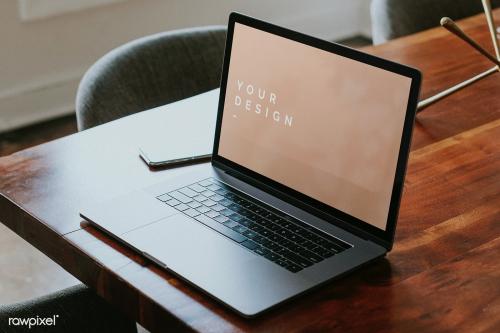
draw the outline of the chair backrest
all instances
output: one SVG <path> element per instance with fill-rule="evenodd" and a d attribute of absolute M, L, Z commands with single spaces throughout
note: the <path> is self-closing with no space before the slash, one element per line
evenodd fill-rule
<path fill-rule="evenodd" d="M 379 44 L 395 38 L 407 35 L 431 28 L 439 25 L 441 17 L 447 16 L 455 20 L 474 15 L 483 11 L 481 0 L 372 0 L 371 7 L 372 33 L 374 44 Z M 492 0 L 492 8 L 500 7 L 500 0 Z"/>
<path fill-rule="evenodd" d="M 0 332 L 5 333 L 35 332 L 60 333 L 114 332 L 127 333 L 137 333 L 137 327 L 135 321 L 97 295 L 94 291 L 80 284 L 75 286 L 38 298 L 14 304 L 0 306 Z M 8 320 L 14 318 L 28 319 L 32 317 L 49 318 L 56 318 L 52 326 L 35 326 L 31 327 L 16 320 Z"/>
<path fill-rule="evenodd" d="M 86 73 L 80 83 L 77 94 L 76 105 L 78 128 L 82 130 L 131 114 L 186 98 L 219 87 L 226 33 L 226 28 L 221 26 L 211 26 L 165 32 L 141 38 L 114 49 L 96 62 Z"/>

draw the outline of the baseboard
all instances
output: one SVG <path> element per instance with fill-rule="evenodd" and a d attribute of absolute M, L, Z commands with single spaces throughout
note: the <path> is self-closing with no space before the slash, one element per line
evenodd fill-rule
<path fill-rule="evenodd" d="M 72 73 L 64 74 L 53 78 L 41 80 L 22 87 L 16 87 L 7 91 L 0 92 L 0 133 L 14 129 L 65 115 L 71 114 L 74 110 L 76 92 L 83 70 L 79 70 Z"/>

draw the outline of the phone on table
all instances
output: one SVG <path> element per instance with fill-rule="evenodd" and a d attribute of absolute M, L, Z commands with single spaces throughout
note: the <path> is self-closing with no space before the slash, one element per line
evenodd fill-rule
<path fill-rule="evenodd" d="M 209 161 L 212 155 L 212 141 L 208 144 L 181 144 L 173 145 L 145 144 L 139 147 L 139 154 L 141 158 L 149 167 L 154 168 L 172 167 L 177 165 L 189 163 L 201 163 Z"/>

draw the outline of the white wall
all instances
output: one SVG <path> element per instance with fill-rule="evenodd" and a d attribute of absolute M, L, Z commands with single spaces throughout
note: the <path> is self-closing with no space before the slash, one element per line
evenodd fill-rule
<path fill-rule="evenodd" d="M 366 20 L 369 0 L 228 0 L 100 0 L 109 4 L 95 7 L 99 0 L 74 0 L 70 1 L 90 2 L 93 7 L 84 9 L 85 5 L 72 6 L 81 10 L 69 11 L 55 9 L 54 13 L 39 6 L 29 7 L 30 2 L 43 0 L 1 0 L 0 5 L 0 132 L 17 127 L 72 112 L 77 84 L 86 69 L 103 54 L 117 46 L 136 38 L 161 31 L 185 27 L 215 24 L 225 24 L 228 13 L 235 10 L 283 25 L 323 38 L 333 40 L 369 31 L 369 24 Z"/>

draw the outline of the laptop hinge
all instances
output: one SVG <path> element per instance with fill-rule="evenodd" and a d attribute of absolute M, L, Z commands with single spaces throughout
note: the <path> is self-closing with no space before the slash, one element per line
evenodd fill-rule
<path fill-rule="evenodd" d="M 389 251 L 392 247 L 392 244 L 346 222 L 338 218 L 304 203 L 297 199 L 249 176 L 237 171 L 226 165 L 216 160 L 212 160 L 212 165 L 226 174 L 237 179 L 247 183 L 271 194 L 286 202 L 299 208 L 323 220 L 325 220 L 367 241 L 370 241 L 385 248 Z"/>

